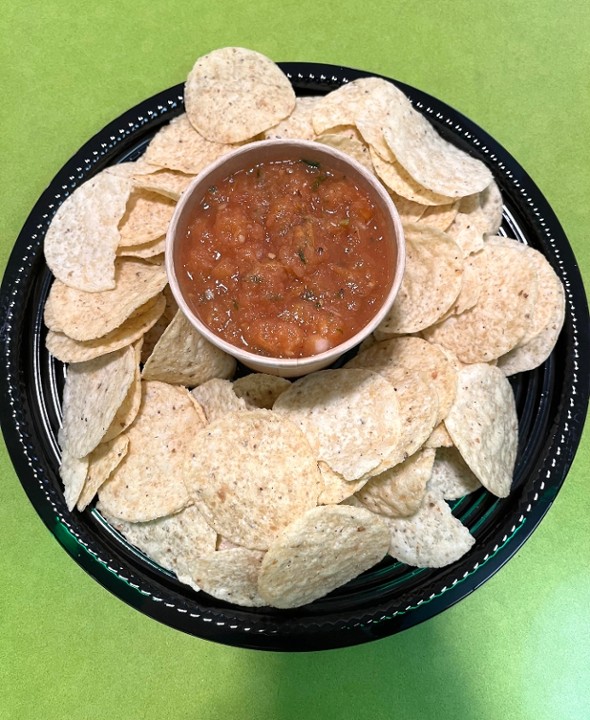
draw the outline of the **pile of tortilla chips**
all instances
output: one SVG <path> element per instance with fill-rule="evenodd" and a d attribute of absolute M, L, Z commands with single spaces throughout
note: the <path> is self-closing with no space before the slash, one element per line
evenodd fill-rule
<path fill-rule="evenodd" d="M 510 492 L 516 456 L 518 431 L 514 397 L 506 376 L 535 368 L 549 356 L 564 322 L 564 292 L 560 281 L 540 252 L 499 235 L 503 199 L 487 166 L 445 141 L 394 85 L 379 78 L 358 79 L 325 96 L 298 98 L 280 68 L 256 51 L 226 47 L 198 59 L 186 82 L 186 112 L 159 130 L 140 160 L 107 168 L 75 190 L 58 209 L 45 239 L 45 257 L 55 277 L 45 308 L 48 350 L 68 366 L 59 439 L 62 453 L 61 476 L 68 508 L 82 510 L 97 498 L 100 512 L 133 544 L 192 588 L 240 605 L 294 608 L 323 596 L 389 556 L 413 566 L 439 567 L 458 560 L 475 541 L 445 502 L 482 488 L 501 498 Z M 235 380 L 236 361 L 204 340 L 177 309 L 164 270 L 165 236 L 176 202 L 193 177 L 215 158 L 252 139 L 294 137 L 330 144 L 355 157 L 377 175 L 396 201 L 406 231 L 407 267 L 400 293 L 386 318 L 345 368 L 323 370 L 293 381 L 254 372 Z"/>

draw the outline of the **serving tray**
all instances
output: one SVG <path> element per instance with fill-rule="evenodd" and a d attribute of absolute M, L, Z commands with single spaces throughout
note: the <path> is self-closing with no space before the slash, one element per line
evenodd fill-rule
<path fill-rule="evenodd" d="M 193 591 L 127 543 L 91 505 L 84 513 L 67 511 L 58 474 L 59 450 L 57 442 L 65 367 L 46 352 L 43 310 L 52 279 L 43 259 L 43 239 L 56 209 L 75 188 L 109 164 L 139 158 L 157 129 L 184 111 L 182 84 L 165 90 L 124 113 L 89 140 L 58 173 L 31 212 L 15 244 L 3 280 L 0 299 L 4 369 L 0 379 L 2 429 L 16 472 L 33 506 L 59 543 L 82 568 L 120 599 L 154 619 L 195 636 L 237 646 L 273 650 L 314 650 L 353 645 L 394 634 L 440 613 L 475 590 L 511 558 L 540 522 L 563 484 L 581 438 L 589 394 L 590 336 L 586 296 L 573 252 L 555 214 L 531 178 L 505 150 L 480 128 L 446 104 L 409 86 L 395 82 L 446 139 L 488 164 L 504 196 L 502 232 L 542 251 L 564 283 L 567 307 L 563 331 L 552 355 L 539 369 L 512 377 L 520 425 L 519 449 L 513 489 L 509 498 L 499 499 L 482 490 L 452 503 L 453 512 L 473 533 L 477 543 L 460 561 L 441 569 L 417 569 L 389 559 L 322 599 L 296 610 L 244 609 Z M 369 73 L 338 66 L 304 63 L 279 63 L 299 95 L 322 94 Z"/>

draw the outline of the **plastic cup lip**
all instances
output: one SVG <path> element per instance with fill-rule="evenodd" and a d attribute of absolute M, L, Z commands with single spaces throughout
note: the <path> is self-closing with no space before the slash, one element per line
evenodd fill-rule
<path fill-rule="evenodd" d="M 375 175 L 353 158 L 334 148 L 317 142 L 293 139 L 255 141 L 241 146 L 215 160 L 197 175 L 184 192 L 178 202 L 167 231 L 165 253 L 166 270 L 171 291 L 180 309 L 195 329 L 211 343 L 252 370 L 287 377 L 297 377 L 327 367 L 364 340 L 380 323 L 389 311 L 400 288 L 405 268 L 406 254 L 404 233 L 400 216 L 390 195 Z M 389 290 L 384 301 L 366 325 L 353 336 L 342 343 L 316 355 L 296 358 L 283 358 L 257 354 L 227 342 L 211 330 L 191 309 L 184 297 L 178 281 L 175 263 L 175 251 L 178 241 L 185 229 L 185 220 L 199 200 L 210 187 L 237 170 L 260 162 L 300 157 L 302 153 L 308 161 L 327 161 L 334 167 L 344 169 L 371 194 L 372 198 L 384 211 L 391 241 L 396 243 L 396 265 Z"/>

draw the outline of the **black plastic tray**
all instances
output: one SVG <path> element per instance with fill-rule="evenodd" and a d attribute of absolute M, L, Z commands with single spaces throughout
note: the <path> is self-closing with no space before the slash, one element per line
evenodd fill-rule
<path fill-rule="evenodd" d="M 514 485 L 510 497 L 500 500 L 482 490 L 453 503 L 453 512 L 469 527 L 476 539 L 473 549 L 457 563 L 442 569 L 415 569 L 389 559 L 330 595 L 307 606 L 289 611 L 239 608 L 188 588 L 125 542 L 92 507 L 82 513 L 67 511 L 58 474 L 57 430 L 60 422 L 64 367 L 46 352 L 43 309 L 52 278 L 45 264 L 42 249 L 46 230 L 58 206 L 78 185 L 109 164 L 139 157 L 156 130 L 183 111 L 183 85 L 168 89 L 133 108 L 101 130 L 59 172 L 34 207 L 17 240 L 3 279 L 0 302 L 5 369 L 0 380 L 2 429 L 15 469 L 34 508 L 61 545 L 90 575 L 125 602 L 158 621 L 193 635 L 227 644 L 261 649 L 299 651 L 347 646 L 390 635 L 417 624 L 453 605 L 491 577 L 520 547 L 544 516 L 564 481 L 578 446 L 588 405 L 590 344 L 587 301 L 575 258 L 556 216 L 530 177 L 504 149 L 476 125 L 445 104 L 413 88 L 397 83 L 444 137 L 485 162 L 495 176 L 505 199 L 502 233 L 526 242 L 544 253 L 565 285 L 567 308 L 564 328 L 553 354 L 539 369 L 512 378 L 520 422 L 520 443 Z M 342 67 L 284 62 L 281 66 L 300 95 L 325 93 L 367 73 Z"/>

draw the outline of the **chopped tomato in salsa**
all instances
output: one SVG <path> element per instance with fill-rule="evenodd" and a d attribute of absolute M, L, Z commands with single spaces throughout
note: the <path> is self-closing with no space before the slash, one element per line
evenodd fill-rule
<path fill-rule="evenodd" d="M 229 343 L 258 354 L 289 358 L 315 355 L 343 342 L 361 330 L 384 301 L 391 283 L 395 261 L 395 247 L 385 238 L 385 222 L 381 212 L 364 191 L 344 175 L 319 164 L 297 159 L 259 164 L 250 169 L 240 170 L 209 189 L 190 221 L 179 248 L 177 273 L 182 291 L 192 309 L 208 327 Z"/>

